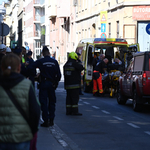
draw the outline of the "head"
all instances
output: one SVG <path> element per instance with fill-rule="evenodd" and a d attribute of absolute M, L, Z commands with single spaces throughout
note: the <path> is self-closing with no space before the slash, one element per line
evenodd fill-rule
<path fill-rule="evenodd" d="M 22 49 L 18 47 L 16 47 L 13 51 L 13 53 L 19 56 L 20 60 L 22 59 Z"/>
<path fill-rule="evenodd" d="M 103 60 L 104 60 L 105 56 L 104 54 L 100 54 L 100 59 Z"/>
<path fill-rule="evenodd" d="M 28 58 L 31 58 L 32 54 L 32 51 L 28 51 L 28 53 L 26 54 Z"/>
<path fill-rule="evenodd" d="M 11 72 L 21 73 L 20 72 L 21 67 L 20 58 L 15 54 L 11 53 L 7 55 L 6 55 L 2 58 L 1 67 L 3 76 L 9 76 Z"/>
<path fill-rule="evenodd" d="M 50 53 L 48 48 L 46 47 L 48 46 L 44 46 L 42 50 L 42 53 L 44 57 L 46 56 L 50 56 Z"/>
<path fill-rule="evenodd" d="M 119 63 L 121 61 L 117 58 L 115 58 L 114 62 Z"/>
<path fill-rule="evenodd" d="M 6 50 L 6 54 L 8 54 L 12 52 L 11 49 L 12 48 L 7 47 Z"/>
<path fill-rule="evenodd" d="M 22 46 L 21 50 L 22 48 L 22 55 L 24 55 L 25 57 L 26 53 L 26 48 Z"/>
<path fill-rule="evenodd" d="M 106 65 L 108 62 L 109 62 L 107 58 L 106 58 L 103 60 Z"/>
<path fill-rule="evenodd" d="M 6 47 L 7 49 L 6 45 L 2 44 L 0 44 L 0 53 L 6 54 Z"/>
<path fill-rule="evenodd" d="M 69 53 L 69 58 L 76 60 L 78 59 L 78 57 L 77 53 L 73 52 Z"/>

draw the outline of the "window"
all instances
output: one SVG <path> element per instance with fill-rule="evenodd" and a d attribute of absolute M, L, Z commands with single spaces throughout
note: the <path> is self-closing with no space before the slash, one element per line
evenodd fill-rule
<path fill-rule="evenodd" d="M 117 21 L 117 38 L 119 38 L 119 21 Z"/>
<path fill-rule="evenodd" d="M 134 71 L 143 71 L 144 59 L 144 55 L 140 56 L 135 57 L 134 66 Z"/>

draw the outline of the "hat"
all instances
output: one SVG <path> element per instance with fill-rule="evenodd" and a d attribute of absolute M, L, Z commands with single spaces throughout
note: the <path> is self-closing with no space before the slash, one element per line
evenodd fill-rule
<path fill-rule="evenodd" d="M 22 49 L 18 47 L 16 47 L 13 52 L 14 53 L 16 54 L 20 54 L 22 51 Z"/>
<path fill-rule="evenodd" d="M 31 56 L 32 55 L 32 51 L 28 51 L 27 56 Z"/>
<path fill-rule="evenodd" d="M 6 50 L 6 45 L 2 44 L 0 44 L 0 50 L 1 52 Z"/>
<path fill-rule="evenodd" d="M 6 49 L 6 52 L 11 52 L 11 50 L 8 46 Z"/>

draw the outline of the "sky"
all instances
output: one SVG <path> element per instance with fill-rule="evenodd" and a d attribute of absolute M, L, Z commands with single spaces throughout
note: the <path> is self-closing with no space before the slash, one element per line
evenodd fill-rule
<path fill-rule="evenodd" d="M 0 0 L 0 4 L 1 6 L 2 2 L 7 2 L 7 0 Z"/>

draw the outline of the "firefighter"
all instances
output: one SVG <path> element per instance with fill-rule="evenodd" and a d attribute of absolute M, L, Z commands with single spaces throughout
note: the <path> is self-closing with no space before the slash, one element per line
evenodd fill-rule
<path fill-rule="evenodd" d="M 106 68 L 106 64 L 108 63 L 108 59 L 106 57 L 104 60 L 97 63 L 94 69 L 93 74 L 93 95 L 96 96 L 104 94 L 103 93 L 102 78 L 102 73 L 104 73 L 104 68 Z"/>
<path fill-rule="evenodd" d="M 63 67 L 64 73 L 64 86 L 66 90 L 67 94 L 66 99 L 66 115 L 74 115 L 81 116 L 82 114 L 78 112 L 78 108 L 79 94 L 79 89 L 81 86 L 81 72 L 84 68 L 80 62 L 78 60 L 78 56 L 75 52 L 71 52 L 69 55 L 68 60 Z"/>

